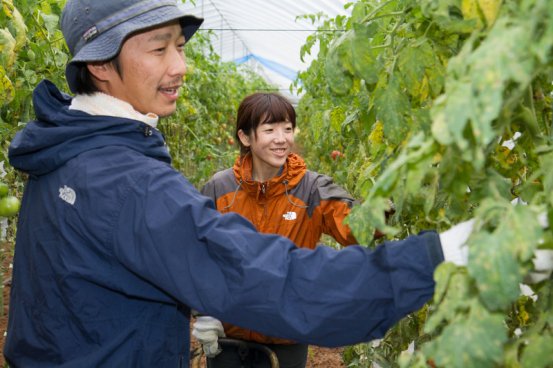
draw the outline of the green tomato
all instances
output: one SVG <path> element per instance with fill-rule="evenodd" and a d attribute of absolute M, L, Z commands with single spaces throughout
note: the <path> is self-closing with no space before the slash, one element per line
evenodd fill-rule
<path fill-rule="evenodd" d="M 20 202 L 18 198 L 14 196 L 7 196 L 0 199 L 0 217 L 9 217 L 14 216 L 19 212 L 20 206 Z"/>
<path fill-rule="evenodd" d="M 8 185 L 2 182 L 0 182 L 0 198 L 7 196 L 9 189 Z"/>

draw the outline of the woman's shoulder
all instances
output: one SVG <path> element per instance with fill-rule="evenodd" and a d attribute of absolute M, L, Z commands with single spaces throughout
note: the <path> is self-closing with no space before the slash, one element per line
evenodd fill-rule
<path fill-rule="evenodd" d="M 202 188 L 201 192 L 205 194 L 205 193 L 210 192 L 223 193 L 235 190 L 236 185 L 235 176 L 232 168 L 228 168 L 215 173 Z"/>
<path fill-rule="evenodd" d="M 209 181 L 210 182 L 220 182 L 226 180 L 230 179 L 228 178 L 234 179 L 234 177 L 233 168 L 228 168 L 217 172 L 213 175 Z"/>

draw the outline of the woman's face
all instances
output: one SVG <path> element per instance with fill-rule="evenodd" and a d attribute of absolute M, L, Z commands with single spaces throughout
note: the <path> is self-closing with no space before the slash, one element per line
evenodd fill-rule
<path fill-rule="evenodd" d="M 251 132 L 248 136 L 243 131 L 239 131 L 239 137 L 243 145 L 249 147 L 253 158 L 253 179 L 260 181 L 267 180 L 277 175 L 280 169 L 284 164 L 294 145 L 294 128 L 291 122 L 287 121 L 282 122 L 264 123 L 257 126 L 255 133 Z"/>

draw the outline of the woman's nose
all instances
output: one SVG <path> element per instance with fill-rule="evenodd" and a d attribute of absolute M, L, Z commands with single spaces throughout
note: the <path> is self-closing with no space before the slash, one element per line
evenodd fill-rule
<path fill-rule="evenodd" d="M 286 137 L 285 132 L 279 129 L 277 129 L 275 133 L 275 141 L 280 142 L 282 142 L 286 140 Z"/>

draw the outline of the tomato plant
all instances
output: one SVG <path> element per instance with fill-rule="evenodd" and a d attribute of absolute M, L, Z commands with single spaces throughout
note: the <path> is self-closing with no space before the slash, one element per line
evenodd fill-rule
<path fill-rule="evenodd" d="M 553 2 L 546 0 L 523 0 L 512 2 L 497 0 L 360 0 L 349 4 L 351 15 L 330 19 L 315 15 L 323 21 L 322 31 L 310 36 L 302 50 L 303 57 L 318 43 L 318 55 L 308 69 L 300 74 L 297 86 L 304 93 L 298 108 L 301 143 L 310 167 L 330 174 L 362 200 L 347 220 L 360 243 L 371 244 L 375 228 L 386 233 L 388 238 L 401 238 L 424 229 L 443 230 L 467 218 L 476 217 L 477 226 L 469 241 L 469 265 L 461 268 L 444 263 L 435 273 L 437 285 L 434 300 L 422 311 L 409 316 L 392 329 L 380 343 L 351 348 L 347 355 L 354 366 L 366 367 L 377 361 L 382 366 L 428 366 L 429 362 L 439 367 L 551 366 L 551 346 L 553 317 L 551 280 L 531 285 L 532 298 L 521 294 L 519 285 L 525 281 L 536 248 L 552 247 L 551 230 L 543 231 L 536 218 L 542 212 L 552 213 L 553 200 L 551 196 L 553 153 L 551 138 L 553 62 Z M 387 221 L 384 215 L 392 200 L 396 211 Z M 336 161 L 327 153 L 337 149 L 346 155 Z M 512 200 L 528 204 L 514 206 Z"/>
<path fill-rule="evenodd" d="M 20 203 L 18 198 L 14 196 L 6 196 L 2 198 L 0 198 L 0 217 L 8 217 L 15 216 L 18 212 L 20 207 Z"/>

